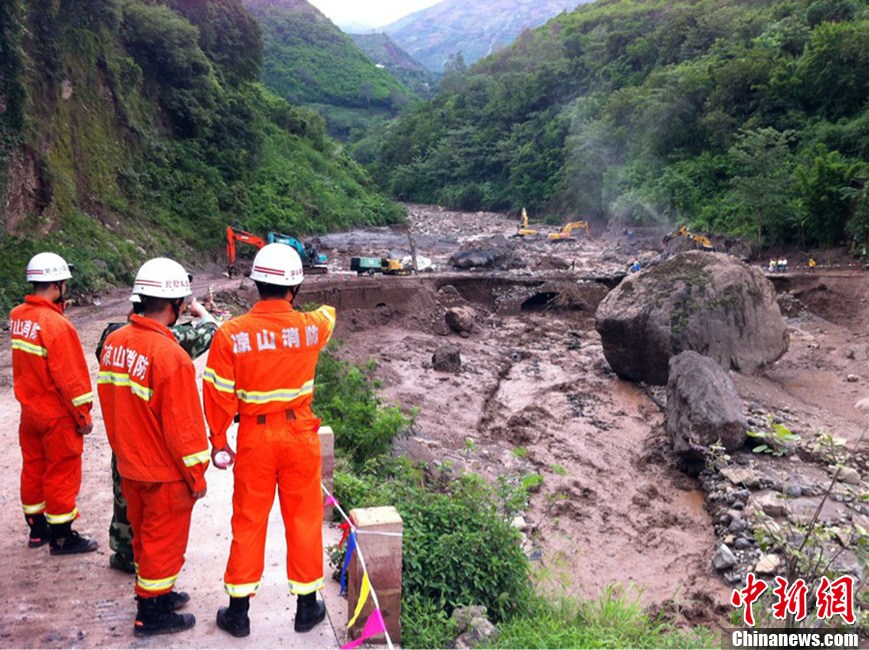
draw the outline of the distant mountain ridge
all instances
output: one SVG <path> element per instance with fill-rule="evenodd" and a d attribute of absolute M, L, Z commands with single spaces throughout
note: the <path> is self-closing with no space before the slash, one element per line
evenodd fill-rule
<path fill-rule="evenodd" d="M 261 27 L 263 44 L 262 82 L 270 89 L 291 103 L 315 108 L 326 120 L 328 134 L 343 140 L 367 129 L 372 120 L 385 120 L 395 116 L 401 108 L 414 99 L 414 92 L 387 69 L 387 65 L 379 65 L 320 11 L 305 0 L 243 0 L 245 6 Z"/>
<path fill-rule="evenodd" d="M 243 0 L 245 6 L 261 26 L 264 46 L 263 81 L 267 86 L 292 103 L 305 104 L 318 103 L 357 108 L 378 107 L 391 111 L 408 91 L 384 70 L 380 69 L 356 46 L 351 38 L 342 32 L 324 15 L 305 0 Z"/>
<path fill-rule="evenodd" d="M 480 0 L 470 3 L 463 0 L 445 0 L 435 5 L 410 15 L 378 30 L 386 33 L 402 48 L 430 70 L 441 73 L 451 54 L 461 53 L 464 63 L 469 65 L 513 42 L 525 30 L 540 26 L 563 11 L 569 11 L 591 0 L 536 0 L 532 3 L 525 0 Z"/>
<path fill-rule="evenodd" d="M 439 76 L 424 66 L 396 43 L 386 33 L 367 33 L 363 34 L 349 34 L 359 48 L 368 55 L 377 66 L 381 66 L 406 86 L 422 97 L 429 97 L 434 92 Z"/>

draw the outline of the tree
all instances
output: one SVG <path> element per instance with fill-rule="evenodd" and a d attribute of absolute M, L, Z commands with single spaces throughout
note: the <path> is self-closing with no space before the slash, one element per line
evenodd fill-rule
<path fill-rule="evenodd" d="M 823 23 L 815 29 L 805 53 L 798 63 L 798 72 L 802 83 L 803 99 L 810 108 L 816 109 L 831 120 L 853 115 L 866 108 L 869 85 L 869 50 L 866 46 L 869 41 L 869 20 L 858 23 Z"/>
<path fill-rule="evenodd" d="M 732 180 L 733 198 L 745 214 L 743 224 L 746 234 L 752 230 L 756 232 L 758 246 L 764 246 L 764 235 L 769 233 L 771 240 L 781 235 L 786 228 L 790 216 L 794 210 L 792 166 L 789 145 L 795 136 L 792 131 L 779 132 L 771 126 L 747 131 L 741 130 L 735 145 L 729 150 L 729 156 L 736 168 Z"/>
<path fill-rule="evenodd" d="M 848 186 L 857 174 L 860 166 L 848 160 L 839 151 L 828 151 L 824 145 L 820 144 L 809 152 L 805 160 L 796 167 L 795 176 L 806 215 L 806 229 L 823 245 L 833 245 L 845 237 L 845 225 L 848 219 L 850 207 L 850 198 L 842 195 L 842 189 Z"/>

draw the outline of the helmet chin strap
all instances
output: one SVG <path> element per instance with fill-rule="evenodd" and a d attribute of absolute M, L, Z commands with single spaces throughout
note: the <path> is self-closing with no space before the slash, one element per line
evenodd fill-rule
<path fill-rule="evenodd" d="M 58 297 L 54 299 L 53 303 L 59 305 L 62 309 L 65 305 L 65 294 L 63 290 L 63 280 L 52 283 L 57 288 L 58 292 Z"/>
<path fill-rule="evenodd" d="M 172 309 L 174 314 L 174 319 L 170 325 L 171 326 L 176 324 L 180 316 L 181 308 L 184 302 L 183 298 L 171 302 Z"/>

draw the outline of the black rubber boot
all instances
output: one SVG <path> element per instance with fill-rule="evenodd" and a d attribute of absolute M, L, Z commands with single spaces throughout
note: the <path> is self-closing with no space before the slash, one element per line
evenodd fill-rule
<path fill-rule="evenodd" d="M 250 623 L 248 615 L 249 607 L 249 597 L 231 597 L 229 607 L 221 607 L 218 611 L 216 619 L 216 623 L 218 627 L 235 637 L 247 637 L 250 633 Z"/>
<path fill-rule="evenodd" d="M 143 598 L 137 596 L 138 608 L 136 619 L 134 625 L 134 635 L 139 636 L 149 636 L 181 632 L 192 628 L 195 624 L 195 617 L 191 614 L 179 614 L 172 611 L 172 601 L 169 597 L 170 593 L 151 598 Z"/>
<path fill-rule="evenodd" d="M 49 526 L 44 513 L 24 515 L 30 530 L 30 535 L 28 543 L 28 548 L 37 548 L 49 543 L 50 537 Z"/>
<path fill-rule="evenodd" d="M 50 555 L 57 555 L 78 554 L 96 551 L 98 547 L 98 543 L 94 540 L 81 536 L 78 532 L 71 529 L 71 522 L 67 522 L 62 524 L 49 524 L 50 536 Z"/>
<path fill-rule="evenodd" d="M 173 591 L 165 595 L 169 609 L 173 611 L 184 608 L 190 602 L 190 597 L 187 592 L 179 591 Z"/>
<path fill-rule="evenodd" d="M 295 632 L 300 633 L 307 632 L 324 620 L 326 612 L 325 602 L 316 599 L 316 593 L 312 593 L 298 596 L 297 608 L 294 625 Z"/>
<path fill-rule="evenodd" d="M 116 552 L 109 557 L 109 567 L 121 572 L 136 575 L 136 569 L 134 561 L 132 557 L 129 557 Z"/>

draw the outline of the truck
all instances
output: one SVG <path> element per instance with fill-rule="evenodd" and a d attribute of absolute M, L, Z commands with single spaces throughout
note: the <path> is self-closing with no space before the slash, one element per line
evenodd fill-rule
<path fill-rule="evenodd" d="M 413 269 L 397 260 L 378 257 L 352 257 L 350 261 L 350 270 L 357 272 L 358 275 L 373 275 L 376 273 L 382 273 L 385 275 L 410 275 Z"/>

